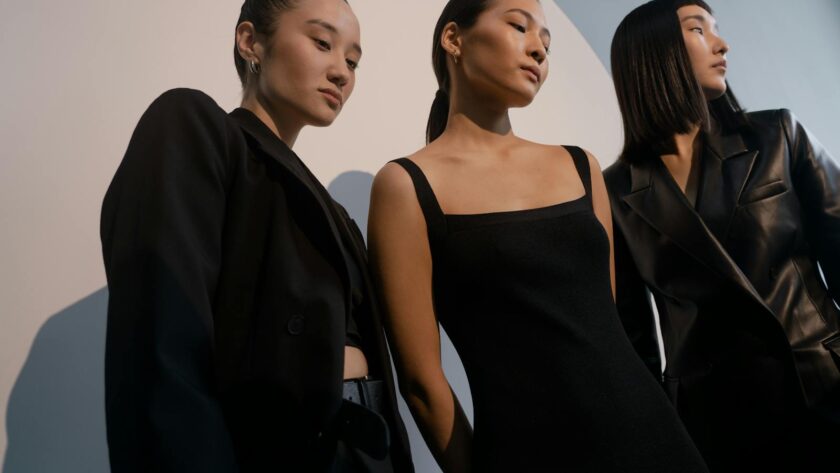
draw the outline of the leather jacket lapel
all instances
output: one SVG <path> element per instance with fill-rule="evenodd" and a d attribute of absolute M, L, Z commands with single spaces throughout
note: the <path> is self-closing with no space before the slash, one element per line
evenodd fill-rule
<path fill-rule="evenodd" d="M 678 246 L 696 260 L 716 273 L 736 284 L 763 305 L 763 300 L 750 282 L 737 266 L 681 192 L 660 160 L 654 159 L 646 163 L 631 165 L 632 191 L 622 198 L 633 210 L 660 233 L 667 236 Z"/>
<path fill-rule="evenodd" d="M 758 152 L 748 150 L 740 134 L 721 135 L 717 133 L 705 133 L 704 138 L 701 187 L 696 206 L 697 212 L 711 232 L 725 247 L 731 223 L 741 195 L 751 174 Z"/>

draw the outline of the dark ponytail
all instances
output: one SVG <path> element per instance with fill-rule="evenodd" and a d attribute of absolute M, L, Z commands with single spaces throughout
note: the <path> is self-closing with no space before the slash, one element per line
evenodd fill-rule
<path fill-rule="evenodd" d="M 427 144 L 434 140 L 442 134 L 446 127 L 448 120 L 449 107 L 450 103 L 448 93 L 442 89 L 438 89 L 432 104 L 427 125 L 426 136 Z"/>
<path fill-rule="evenodd" d="M 432 53 L 432 63 L 438 84 L 438 90 L 432 104 L 426 130 L 426 142 L 430 143 L 439 137 L 446 128 L 449 113 L 451 86 L 451 80 L 447 64 L 447 53 L 441 45 L 441 38 L 444 28 L 453 21 L 460 29 L 467 29 L 473 26 L 482 12 L 489 6 L 490 0 L 449 0 L 444 8 L 434 30 Z"/>

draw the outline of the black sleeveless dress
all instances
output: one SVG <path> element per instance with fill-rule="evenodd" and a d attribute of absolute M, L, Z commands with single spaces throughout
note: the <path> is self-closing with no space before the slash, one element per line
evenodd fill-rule
<path fill-rule="evenodd" d="M 638 357 L 621 326 L 611 295 L 608 236 L 592 210 L 590 173 L 587 156 L 580 148 L 568 147 L 587 193 L 577 200 L 536 209 L 468 215 L 444 215 L 422 170 L 407 158 L 395 160 L 410 174 L 426 220 L 433 264 L 433 295 L 436 314 L 460 356 L 470 383 L 474 407 L 473 467 L 475 472 L 588 472 L 689 473 L 709 471 L 660 387 Z"/>

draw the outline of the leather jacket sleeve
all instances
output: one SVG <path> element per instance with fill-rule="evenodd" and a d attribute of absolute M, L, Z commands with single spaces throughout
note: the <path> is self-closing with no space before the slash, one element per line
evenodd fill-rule
<path fill-rule="evenodd" d="M 616 286 L 616 304 L 621 321 L 630 340 L 639 355 L 650 371 L 659 382 L 662 377 L 662 373 L 660 355 L 654 315 L 651 308 L 648 291 L 639 274 L 621 229 L 616 224 L 614 231 Z"/>
<path fill-rule="evenodd" d="M 815 259 L 819 262 L 825 277 L 829 292 L 836 303 L 840 301 L 840 166 L 796 118 L 789 110 L 782 110 L 780 118 L 785 134 L 791 157 L 791 169 L 795 191 L 801 202 L 807 237 Z"/>

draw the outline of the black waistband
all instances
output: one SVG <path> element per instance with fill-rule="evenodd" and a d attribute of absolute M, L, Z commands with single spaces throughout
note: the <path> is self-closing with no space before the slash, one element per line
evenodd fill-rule
<path fill-rule="evenodd" d="M 377 459 L 385 458 L 390 447 L 390 434 L 388 425 L 386 421 L 387 398 L 384 382 L 380 380 L 359 379 L 345 381 L 343 387 L 343 397 L 345 401 L 336 419 L 337 435 L 339 439 Z"/>

